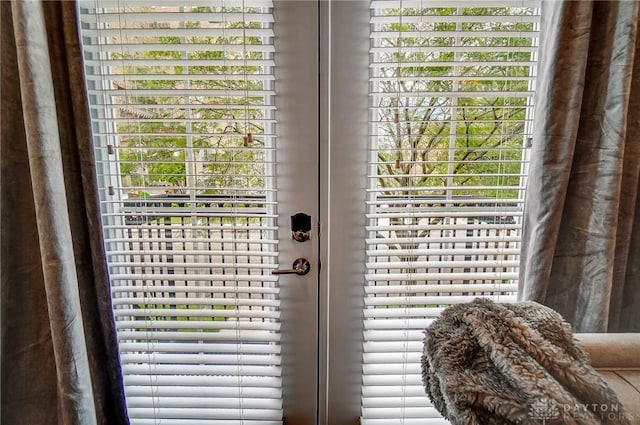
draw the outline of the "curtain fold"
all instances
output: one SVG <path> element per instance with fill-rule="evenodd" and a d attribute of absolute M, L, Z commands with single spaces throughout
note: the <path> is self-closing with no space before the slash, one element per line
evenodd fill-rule
<path fill-rule="evenodd" d="M 539 75 L 536 90 L 535 125 L 525 206 L 519 292 L 519 299 L 537 301 L 561 313 L 577 332 L 640 332 L 640 203 L 638 192 L 640 175 L 640 40 L 637 33 L 640 3 L 625 1 L 543 1 L 542 13 Z"/>
<path fill-rule="evenodd" d="M 1 357 L 0 418 L 2 424 L 50 425 L 128 424 L 114 324 L 112 316 L 106 260 L 103 248 L 88 105 L 85 93 L 76 4 L 70 1 L 0 1 L 1 60 L 0 219 L 0 353 Z"/>

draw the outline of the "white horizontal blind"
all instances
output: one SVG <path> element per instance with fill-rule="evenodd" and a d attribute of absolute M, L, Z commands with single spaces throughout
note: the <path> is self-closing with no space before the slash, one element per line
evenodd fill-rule
<path fill-rule="evenodd" d="M 499 301 L 514 301 L 517 287 L 521 218 L 530 126 L 538 20 L 537 2 L 512 0 L 492 1 L 375 0 L 371 1 L 370 70 L 371 144 L 366 248 L 367 252 L 364 322 L 362 424 L 447 424 L 430 404 L 422 384 L 420 362 L 424 329 L 449 305 L 466 302 L 480 295 Z"/>
<path fill-rule="evenodd" d="M 268 0 L 81 0 L 80 5 L 82 30 L 107 250 L 128 408 L 132 425 L 282 424 L 279 318 L 279 287 L 271 270 L 277 267 L 276 212 L 274 177 L 274 57 L 272 3 Z"/>

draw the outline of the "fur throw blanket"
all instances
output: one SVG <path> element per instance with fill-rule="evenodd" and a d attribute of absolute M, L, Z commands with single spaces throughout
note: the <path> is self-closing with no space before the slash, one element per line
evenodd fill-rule
<path fill-rule="evenodd" d="M 436 409 L 454 425 L 557 424 L 630 424 L 616 395 L 588 362 L 587 355 L 573 337 L 570 326 L 558 313 L 535 302 L 526 302 L 511 304 L 498 304 L 486 299 L 478 298 L 469 303 L 449 307 L 425 331 L 422 371 L 423 382 L 427 393 Z"/>

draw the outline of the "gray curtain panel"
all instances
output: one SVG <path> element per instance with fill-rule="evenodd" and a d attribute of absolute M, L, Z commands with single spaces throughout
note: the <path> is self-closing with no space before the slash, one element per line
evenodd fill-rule
<path fill-rule="evenodd" d="M 109 293 L 109 285 L 101 232 L 88 107 L 84 85 L 76 6 L 73 1 L 0 1 L 1 96 L 0 181 L 0 353 L 1 357 L 0 422 L 4 425 L 22 424 L 35 425 L 128 424 Z"/>
<path fill-rule="evenodd" d="M 544 1 L 542 7 L 540 62 L 536 92 L 535 125 L 525 208 L 519 295 L 520 299 L 540 302 L 561 313 L 577 332 L 640 332 L 640 201 L 638 197 L 640 166 L 640 42 L 638 35 L 639 1 Z"/>

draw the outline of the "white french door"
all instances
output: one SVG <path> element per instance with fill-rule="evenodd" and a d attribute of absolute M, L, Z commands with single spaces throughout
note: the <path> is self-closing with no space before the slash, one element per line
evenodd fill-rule
<path fill-rule="evenodd" d="M 132 424 L 177 425 L 224 424 L 312 424 L 318 422 L 320 374 L 320 306 L 319 161 L 320 114 L 319 85 L 319 11 L 317 2 L 256 0 L 82 0 L 79 4 L 105 239 L 128 409 Z M 310 239 L 299 242 L 292 239 L 292 215 L 308 216 Z M 286 272 L 297 258 L 308 260 L 310 271 L 303 275 Z"/>
<path fill-rule="evenodd" d="M 128 406 L 132 425 L 313 425 L 446 423 L 431 406 L 420 383 L 421 331 L 448 305 L 485 295 L 502 301 L 513 299 L 517 274 L 520 223 L 534 76 L 537 1 L 514 0 L 468 2 L 423 0 L 323 1 L 289 0 L 79 0 L 107 250 Z M 300 242 L 291 235 L 308 216 L 311 238 Z"/>
<path fill-rule="evenodd" d="M 273 2 L 269 0 L 88 0 L 79 2 L 83 44 L 102 207 L 102 217 L 128 409 L 132 424 L 252 424 L 313 423 L 317 415 L 318 371 L 318 133 L 318 6 L 310 2 Z M 309 242 L 292 242 L 290 217 L 298 212 L 311 216 L 312 232 Z M 297 257 L 309 259 L 311 272 L 305 275 L 276 275 L 277 268 L 289 270 Z"/>

